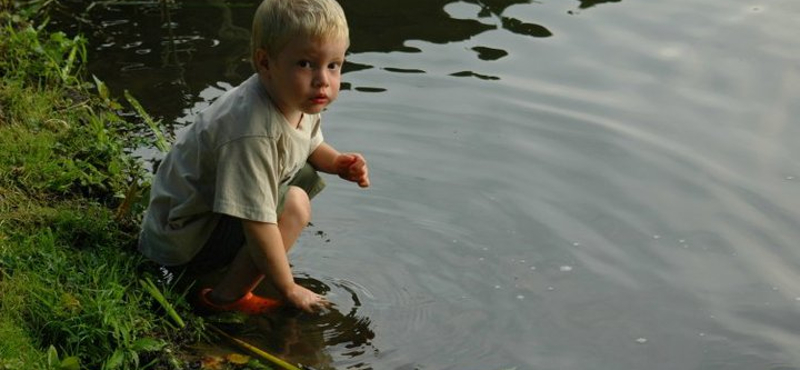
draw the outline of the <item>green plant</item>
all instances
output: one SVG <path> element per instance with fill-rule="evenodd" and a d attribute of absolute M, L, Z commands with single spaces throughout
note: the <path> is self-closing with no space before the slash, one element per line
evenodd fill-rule
<path fill-rule="evenodd" d="M 54 32 L 42 37 L 45 24 L 35 27 L 31 24 L 20 22 L 10 22 L 4 26 L 5 37 L 0 43 L 0 51 L 4 56 L 0 61 L 0 72 L 18 79 L 34 80 L 37 84 L 50 83 L 57 81 L 72 87 L 79 83 L 78 74 L 82 66 L 86 61 L 86 39 L 80 36 L 68 37 L 64 32 Z"/>
<path fill-rule="evenodd" d="M 45 15 L 52 5 L 58 4 L 58 0 L 27 0 L 23 1 L 3 0 L 0 3 L 0 10 L 5 9 L 13 9 L 17 18 L 20 19 L 31 19 Z"/>
<path fill-rule="evenodd" d="M 55 370 L 80 370 L 80 362 L 78 358 L 73 356 L 67 357 L 60 359 L 57 350 L 54 346 L 50 346 L 47 352 L 47 368 Z"/>
<path fill-rule="evenodd" d="M 34 333 L 40 347 L 54 346 L 92 368 L 119 369 L 140 367 L 140 353 L 159 351 L 167 345 L 166 341 L 147 334 L 159 331 L 159 321 L 154 312 L 143 308 L 153 306 L 152 298 L 133 284 L 142 257 L 114 248 L 125 237 L 108 224 L 110 211 L 99 208 L 78 212 L 67 208 L 54 210 L 51 217 L 43 221 L 55 226 L 37 230 L 33 235 L 10 234 L 15 249 L 6 248 L 0 256 L 0 265 L 9 277 L 1 281 L 6 292 L 24 292 L 22 299 L 4 304 L 3 310 L 25 323 L 25 332 Z"/>
<path fill-rule="evenodd" d="M 170 144 L 166 139 L 161 129 L 161 121 L 156 121 L 148 114 L 135 97 L 126 90 L 124 93 L 126 98 L 137 113 L 144 121 L 151 130 L 155 137 L 154 145 L 163 153 L 169 152 Z"/>
<path fill-rule="evenodd" d="M 35 27 L 19 15 L 10 16 L 0 8 L 0 146 L 5 152 L 0 158 L 0 325 L 0 369 L 126 369 L 154 367 L 180 368 L 180 344 L 199 338 L 203 329 L 202 321 L 191 315 L 184 297 L 170 287 L 142 272 L 153 270 L 135 250 L 137 218 L 141 216 L 140 200 L 147 177 L 139 163 L 126 153 L 126 130 L 132 126 L 117 113 L 121 108 L 101 81 L 95 80 L 93 85 L 83 82 L 79 73 L 86 58 L 83 38 L 47 32 L 43 26 Z M 140 105 L 140 116 L 148 117 Z"/>

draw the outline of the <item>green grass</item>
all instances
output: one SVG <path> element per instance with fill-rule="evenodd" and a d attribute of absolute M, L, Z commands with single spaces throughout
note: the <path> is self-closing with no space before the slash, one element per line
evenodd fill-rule
<path fill-rule="evenodd" d="M 123 143 L 135 139 L 125 136 L 132 126 L 116 113 L 122 107 L 112 99 L 100 81 L 85 82 L 80 70 L 86 58 L 85 40 L 36 27 L 23 17 L 7 13 L 0 7 L 0 147 L 3 151 L 0 161 L 0 369 L 126 369 L 141 368 L 170 369 L 179 366 L 184 344 L 198 339 L 203 328 L 202 321 L 192 316 L 183 297 L 157 279 L 157 271 L 136 252 L 135 245 L 141 210 L 141 194 L 130 189 L 146 188 L 148 175 L 136 161 L 127 155 Z M 175 324 L 176 315 L 188 321 L 182 328 Z M 145 289 L 139 281 L 156 281 Z"/>
<path fill-rule="evenodd" d="M 4 153 L 0 157 L 0 370 L 52 369 L 183 369 L 199 358 L 186 345 L 205 338 L 203 320 L 193 315 L 181 291 L 163 282 L 159 269 L 136 252 L 138 228 L 145 204 L 149 175 L 125 150 L 140 145 L 143 139 L 129 134 L 136 126 L 120 117 L 123 106 L 116 101 L 101 80 L 84 75 L 87 42 L 80 36 L 71 37 L 35 25 L 28 19 L 56 0 L 33 0 L 26 2 L 0 1 L 0 147 Z M 132 96 L 125 94 L 131 108 L 156 135 L 151 145 L 165 150 L 169 144 L 161 133 L 159 125 Z M 245 365 L 227 364 L 228 368 L 270 369 L 253 360 Z M 30 5 L 11 14 L 12 5 Z"/>

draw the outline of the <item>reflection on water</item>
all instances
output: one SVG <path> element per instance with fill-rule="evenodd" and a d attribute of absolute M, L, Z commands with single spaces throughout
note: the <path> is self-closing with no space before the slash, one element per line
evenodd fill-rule
<path fill-rule="evenodd" d="M 484 80 L 497 80 L 501 79 L 499 77 L 486 75 L 481 74 L 470 71 L 460 71 L 462 72 L 458 72 L 450 74 L 451 76 L 462 77 L 475 77 Z"/>
<path fill-rule="evenodd" d="M 589 8 L 599 4 L 614 2 L 619 2 L 622 0 L 580 0 L 580 8 L 583 9 Z"/>
<path fill-rule="evenodd" d="M 252 73 L 249 63 L 249 26 L 256 4 L 232 3 L 221 0 L 205 0 L 177 2 L 112 2 L 97 3 L 87 9 L 86 2 L 72 0 L 65 3 L 71 8 L 68 18 L 55 22 L 89 34 L 95 47 L 95 58 L 90 61 L 90 69 L 96 74 L 105 78 L 114 91 L 130 90 L 154 114 L 169 124 L 185 114 L 183 107 L 196 103 L 201 90 L 222 80 L 239 83 Z M 384 0 L 377 7 L 373 1 L 351 0 L 341 2 L 351 26 L 351 53 L 378 52 L 421 52 L 418 48 L 408 45 L 409 41 L 419 40 L 441 44 L 465 41 L 487 31 L 501 28 L 518 34 L 535 37 L 548 37 L 553 34 L 543 26 L 504 15 L 506 9 L 515 5 L 530 4 L 532 0 L 500 0 L 488 1 L 470 0 L 463 3 L 476 6 L 478 12 L 467 18 L 454 18 L 444 10 L 454 0 L 414 0 L 410 1 Z M 482 60 L 496 60 L 509 53 L 504 50 L 482 46 L 474 49 Z M 453 74 L 458 77 L 469 76 L 491 80 L 498 78 L 464 70 Z M 344 73 L 373 68 L 369 65 L 347 63 Z M 381 92 L 386 88 L 360 87 L 359 92 Z M 81 14 L 79 23 L 74 21 L 72 14 Z M 390 71 L 407 72 L 400 68 L 386 68 Z M 158 90 L 157 96 L 146 92 Z M 345 90 L 351 86 L 345 82 Z"/>
<path fill-rule="evenodd" d="M 293 310 L 286 310 L 268 316 L 252 317 L 245 322 L 227 327 L 227 331 L 253 345 L 290 363 L 299 363 L 320 370 L 343 368 L 352 369 L 362 369 L 371 368 L 360 359 L 366 354 L 376 354 L 380 351 L 371 344 L 375 336 L 371 328 L 370 318 L 359 315 L 360 304 L 358 287 L 354 284 L 346 281 L 333 281 L 328 284 L 305 275 L 295 277 L 298 283 L 328 297 L 337 304 L 322 314 L 314 315 L 303 314 Z M 337 354 L 335 359 L 330 353 Z"/>
<path fill-rule="evenodd" d="M 326 231 L 308 230 L 290 256 L 304 283 L 338 303 L 336 310 L 318 317 L 292 315 L 257 319 L 239 330 L 251 341 L 298 362 L 329 369 L 797 369 L 800 362 L 800 248 L 800 147 L 796 145 L 800 112 L 800 42 L 795 33 L 800 4 L 792 0 L 563 1 L 465 0 L 341 0 L 351 22 L 353 39 L 340 101 L 326 112 L 326 139 L 347 150 L 362 150 L 370 161 L 373 186 L 364 192 L 334 181 L 315 202 L 315 224 Z M 87 22 L 62 21 L 62 25 L 91 31 L 95 50 L 91 70 L 118 92 L 129 88 L 156 116 L 180 126 L 191 123 L 192 114 L 249 75 L 246 34 L 254 4 L 211 0 L 176 3 L 166 14 L 158 5 L 96 5 L 85 17 Z"/>
<path fill-rule="evenodd" d="M 449 0 L 412 0 L 408 1 L 386 0 L 380 2 L 380 6 L 375 6 L 375 1 L 365 0 L 341 1 L 343 7 L 348 15 L 352 30 L 352 43 L 351 52 L 355 53 L 375 51 L 384 52 L 398 51 L 417 52 L 421 50 L 407 45 L 408 40 L 422 40 L 440 44 L 463 41 L 489 30 L 495 30 L 498 26 L 492 23 L 485 23 L 485 18 L 500 18 L 502 27 L 514 32 L 536 37 L 546 37 L 552 34 L 542 26 L 503 16 L 505 9 L 516 4 L 529 4 L 532 0 L 521 0 L 487 1 L 471 0 L 466 2 L 479 6 L 479 19 L 457 19 L 450 16 L 445 10 L 445 6 L 455 1 Z"/>
<path fill-rule="evenodd" d="M 445 43 L 465 40 L 472 36 L 494 28 L 495 27 L 473 19 L 454 19 L 448 16 L 442 6 L 449 1 L 435 0 L 381 1 L 378 7 L 374 1 L 367 0 L 341 1 L 351 28 L 351 47 L 350 51 L 354 53 L 375 51 L 384 52 L 398 51 L 409 52 L 420 52 L 418 48 L 407 46 L 405 41 L 412 40 L 424 40 L 436 43 Z"/>
<path fill-rule="evenodd" d="M 482 60 L 497 60 L 504 57 L 508 55 L 508 52 L 503 50 L 480 46 L 476 46 L 471 49 L 478 53 L 478 58 Z"/>

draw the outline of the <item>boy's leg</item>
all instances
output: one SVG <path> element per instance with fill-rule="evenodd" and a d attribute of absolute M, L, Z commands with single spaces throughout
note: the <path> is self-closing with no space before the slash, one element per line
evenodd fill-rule
<path fill-rule="evenodd" d="M 223 277 L 213 289 L 210 298 L 217 303 L 223 303 L 235 301 L 251 291 L 263 280 L 264 276 L 256 265 L 247 248 L 241 248 Z M 283 243 L 287 253 L 310 220 L 311 212 L 310 201 L 304 190 L 294 186 L 290 186 L 286 193 L 286 197 L 283 210 L 278 221 L 278 225 Z"/>
<path fill-rule="evenodd" d="M 292 247 L 302 231 L 310 223 L 311 213 L 310 199 L 321 191 L 325 186 L 324 182 L 310 165 L 306 165 L 292 180 L 286 188 L 281 190 L 283 194 L 278 209 L 278 226 L 287 253 Z M 263 280 L 264 276 L 254 262 L 247 248 L 241 248 L 230 265 L 226 273 L 212 291 L 210 299 L 220 303 L 233 301 L 250 292 Z"/>
<path fill-rule="evenodd" d="M 287 253 L 291 248 L 303 229 L 307 226 L 311 219 L 311 209 L 310 200 L 325 188 L 325 182 L 311 165 L 307 163 L 289 182 L 288 184 L 281 187 L 281 195 L 277 209 L 279 227 L 283 236 L 286 231 L 294 234 L 288 237 L 292 243 L 284 243 Z"/>
<path fill-rule="evenodd" d="M 304 190 L 310 200 L 312 199 L 326 187 L 325 182 L 315 169 L 311 165 L 307 163 L 289 182 L 287 186 L 295 186 Z M 279 201 L 277 209 L 277 213 L 279 216 L 282 212 L 283 204 L 285 198 L 282 197 Z M 282 186 L 282 191 L 284 190 Z"/>
<path fill-rule="evenodd" d="M 309 223 L 311 219 L 311 208 L 310 199 L 307 193 L 301 188 L 294 186 L 290 186 L 286 193 L 286 195 L 283 208 L 278 220 L 278 224 L 287 254 L 302 231 Z"/>

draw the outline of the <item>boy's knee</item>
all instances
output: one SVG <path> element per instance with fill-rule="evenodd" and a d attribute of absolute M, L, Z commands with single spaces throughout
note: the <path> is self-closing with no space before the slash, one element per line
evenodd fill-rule
<path fill-rule="evenodd" d="M 294 186 L 290 186 L 286 194 L 285 202 L 282 216 L 290 216 L 295 217 L 305 224 L 311 221 L 311 208 L 310 199 L 307 193 L 301 188 Z"/>

